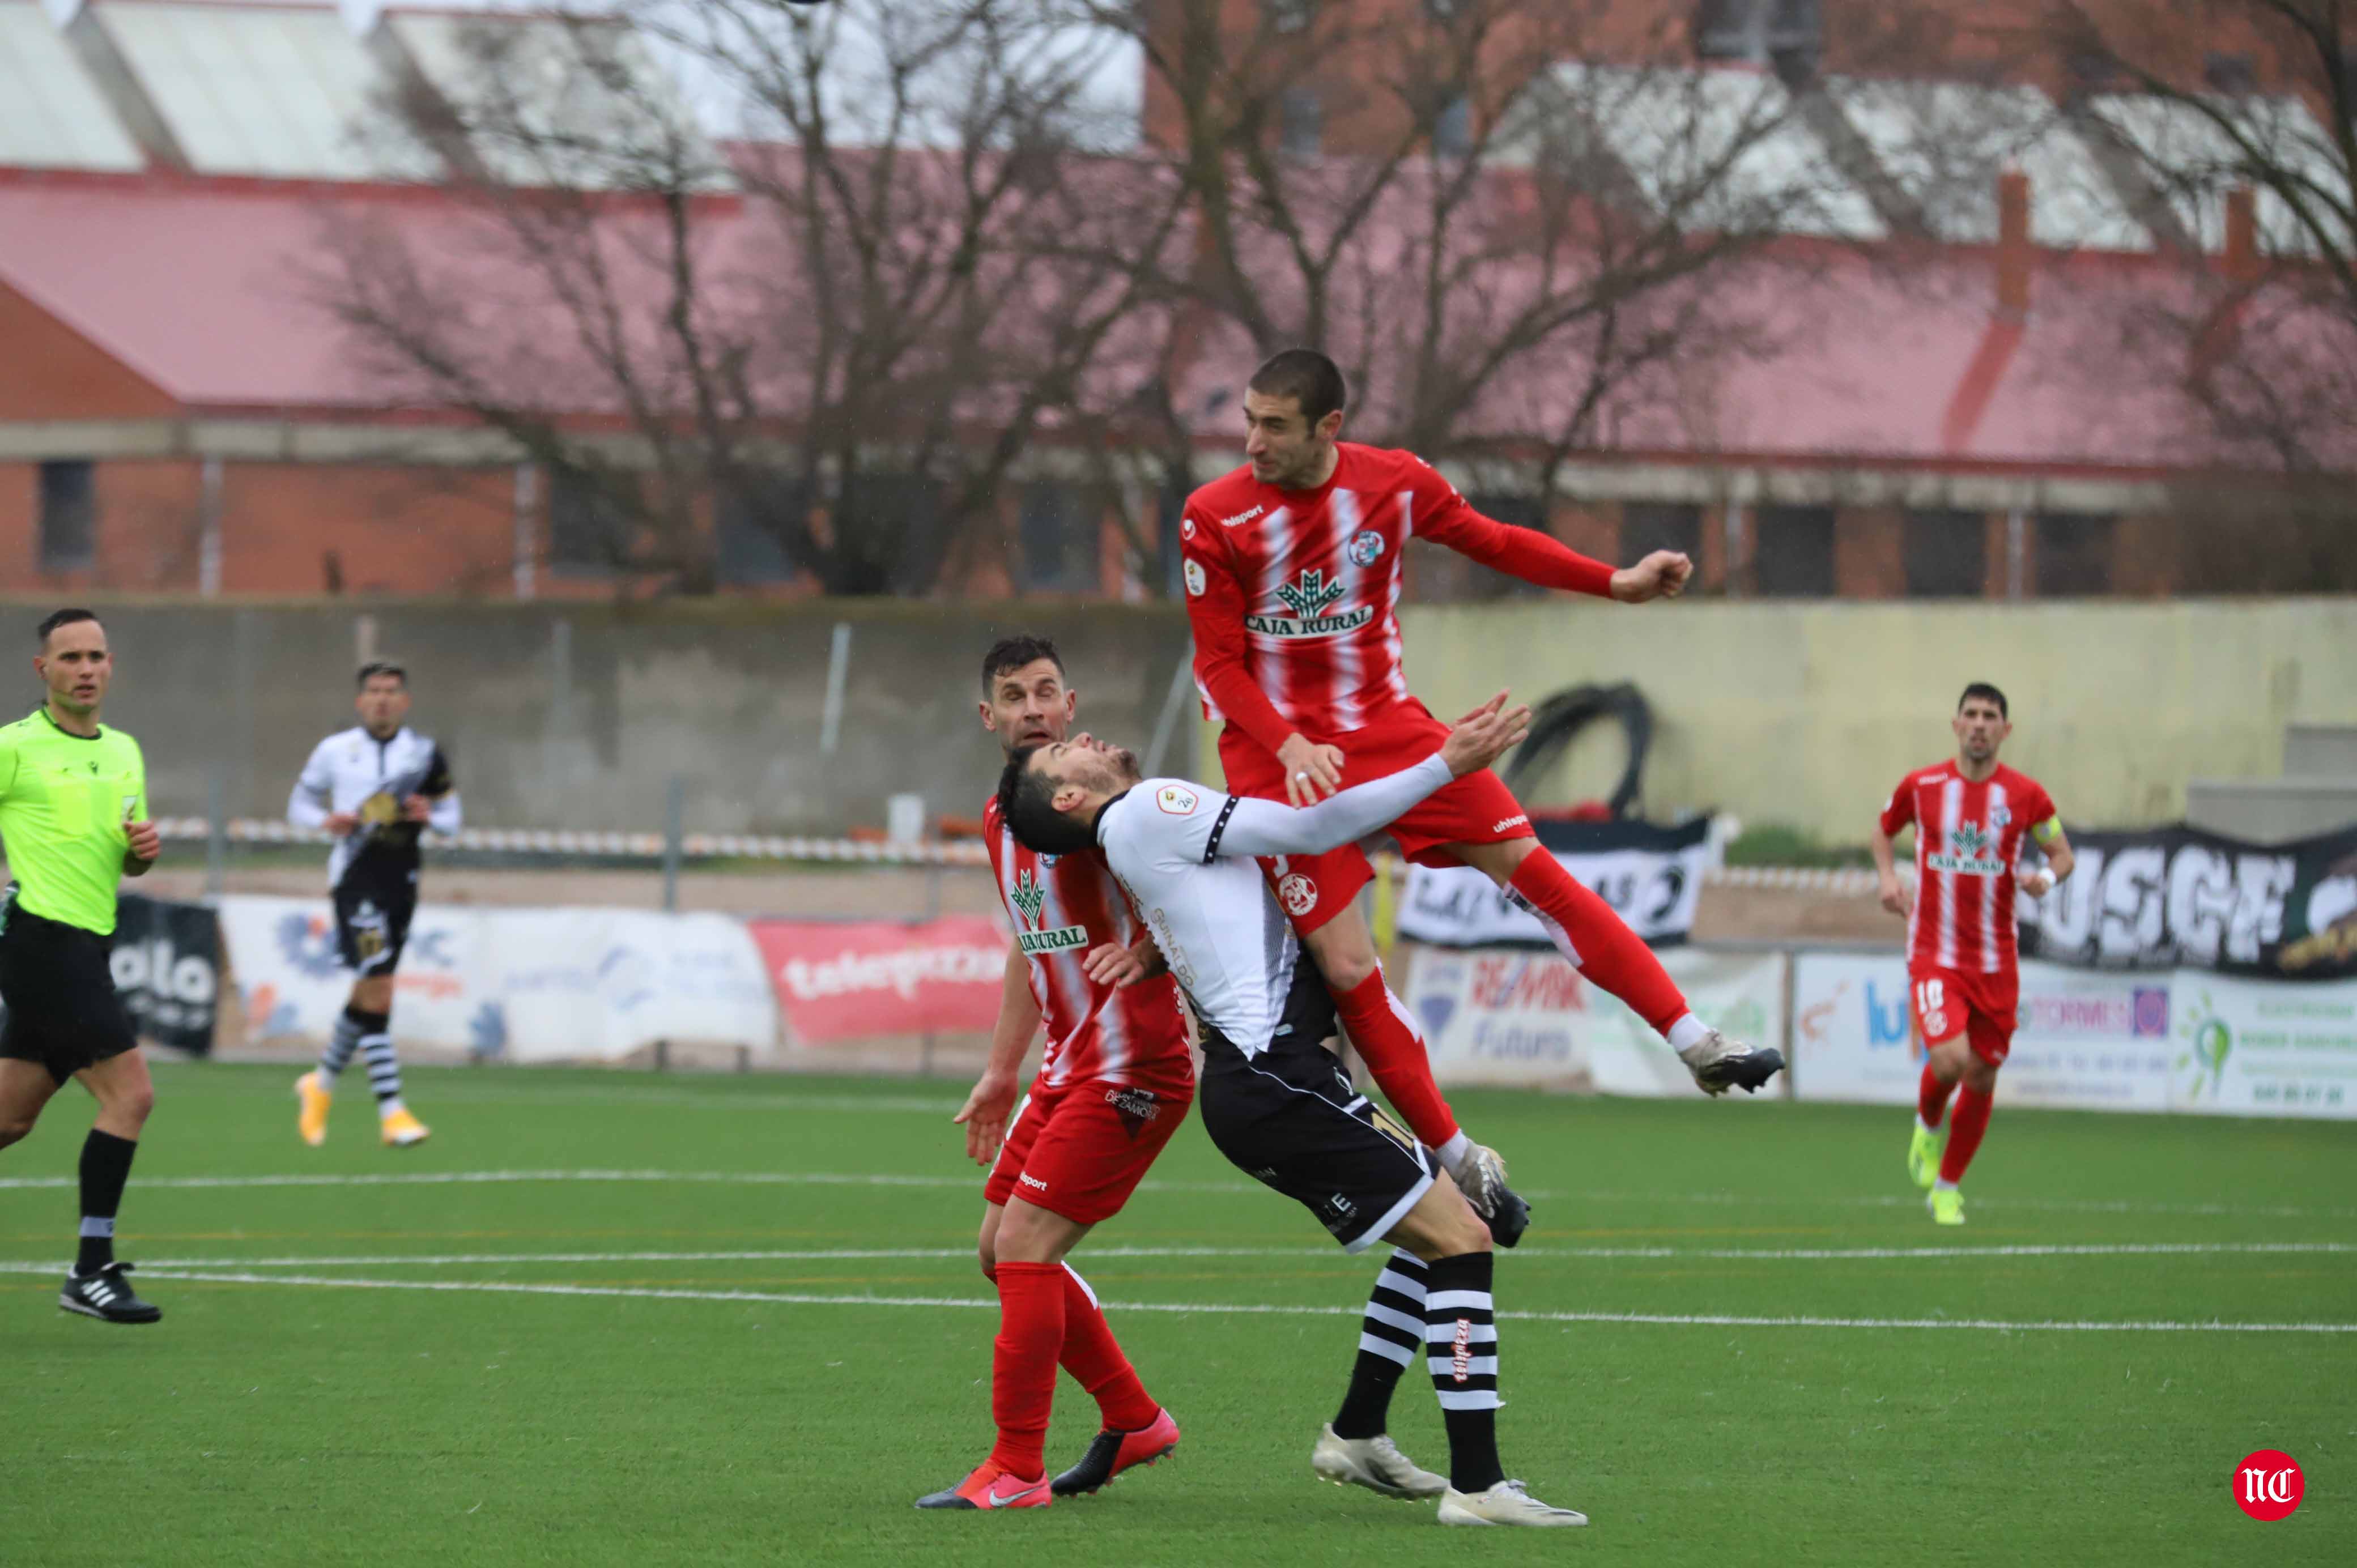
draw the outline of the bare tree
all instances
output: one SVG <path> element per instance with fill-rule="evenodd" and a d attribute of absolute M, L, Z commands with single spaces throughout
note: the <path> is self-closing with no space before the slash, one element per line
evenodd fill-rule
<path fill-rule="evenodd" d="M 1173 331 L 1160 368 L 1127 410 L 1133 430 L 1156 451 L 1156 471 L 1122 476 L 1130 494 L 1160 493 L 1166 530 L 1174 526 L 1204 407 L 1180 406 L 1187 370 L 1201 353 L 1315 343 L 1336 357 L 1358 389 L 1351 426 L 1357 437 L 1413 446 L 1429 457 L 1510 458 L 1546 501 L 1557 496 L 1571 458 L 1613 441 L 1616 423 L 1647 418 L 1690 430 L 1699 413 L 1691 393 L 1734 357 L 1760 351 L 1773 326 L 1757 291 L 1719 286 L 1741 267 L 1772 268 L 1767 242 L 1778 233 L 1847 234 L 1840 175 L 1824 161 L 1767 156 L 1781 137 L 1809 138 L 1803 97 L 1771 76 L 1699 72 L 1681 25 L 1627 23 L 1625 7 L 1556 0 L 1464 0 L 1353 5 L 1188 0 L 1066 0 L 1079 21 L 1126 34 L 1145 65 L 1146 136 L 1137 156 L 1185 189 L 1190 240 L 1160 282 Z"/>
<path fill-rule="evenodd" d="M 472 219 L 455 233 L 428 233 L 416 222 L 341 222 L 329 302 L 389 374 L 502 432 L 572 493 L 603 565 L 676 591 L 714 585 L 716 537 L 768 539 L 834 593 L 929 592 L 989 530 L 1007 478 L 1058 422 L 1085 418 L 1112 384 L 1102 366 L 1144 295 L 1135 260 L 1168 240 L 1180 209 L 1176 195 L 1121 176 L 1095 156 L 1084 91 L 1093 62 L 1060 47 L 1029 0 L 850 0 L 814 11 L 776 0 L 705 0 L 648 10 L 633 29 L 608 21 L 526 30 L 492 19 L 470 27 L 458 81 L 412 75 L 393 108 L 395 133 L 437 150 Z M 642 53 L 645 38 L 663 42 L 735 109 L 742 139 L 717 147 Z M 1117 226 L 1123 244 L 1063 242 Z"/>
<path fill-rule="evenodd" d="M 2052 0 L 2045 38 L 2071 62 L 2083 89 L 2071 108 L 2074 123 L 2111 153 L 2136 214 L 2176 265 L 2173 279 L 2126 300 L 2112 315 L 2120 355 L 2181 389 L 2201 416 L 2218 460 L 2301 474 L 2352 467 L 2351 430 L 2357 422 L 2357 11 L 2337 0 L 2221 0 L 2190 27 L 2181 8 L 2153 0 L 2116 0 L 2103 5 Z"/>

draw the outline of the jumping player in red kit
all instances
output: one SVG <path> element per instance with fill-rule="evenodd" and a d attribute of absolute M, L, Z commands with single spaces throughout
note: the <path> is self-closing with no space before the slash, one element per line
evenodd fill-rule
<path fill-rule="evenodd" d="M 918 1508 L 987 1509 L 1049 1506 L 1055 1497 L 1095 1491 L 1125 1470 L 1168 1454 L 1180 1439 L 1177 1422 L 1146 1391 L 1084 1281 L 1063 1261 L 1095 1224 L 1116 1215 L 1186 1116 L 1196 1085 L 1178 989 L 1097 852 L 1042 856 L 1022 847 L 1004 829 L 994 795 L 984 820 L 993 872 L 1015 933 L 987 1065 L 959 1113 L 969 1155 L 991 1167 L 977 1248 L 984 1273 L 997 1285 L 1003 1316 L 994 1351 L 993 1408 L 999 1436 L 989 1456 L 956 1486 L 920 1499 Z M 982 720 L 1007 750 L 1062 739 L 1074 705 L 1057 650 L 1043 638 L 1008 638 L 984 657 Z M 1060 1365 L 1096 1399 L 1103 1425 L 1077 1464 L 1049 1481 L 1043 1449 Z M 1016 1070 L 1044 1020 L 1048 1036 L 1043 1065 L 1017 1106 Z"/>
<path fill-rule="evenodd" d="M 1964 1223 L 1959 1185 L 1986 1130 L 1997 1073 L 2009 1053 L 2018 993 L 2015 894 L 2041 897 L 2070 875 L 2075 860 L 2051 799 L 2038 781 L 1996 761 L 1997 750 L 2011 730 L 2005 694 L 1993 685 L 1976 682 L 1965 687 L 1952 724 L 1960 747 L 1957 759 L 1918 770 L 1902 779 L 1878 818 L 1870 844 L 1878 869 L 1881 904 L 1909 919 L 1910 995 L 1914 1022 L 1928 1052 L 1907 1164 L 1938 1224 Z M 1894 869 L 1892 841 L 1910 823 L 1916 828 L 1917 888 L 1903 886 Z M 2026 839 L 2043 849 L 2047 865 L 2016 874 Z M 1944 1149 L 1939 1140 L 1939 1124 L 1960 1081 Z"/>
<path fill-rule="evenodd" d="M 1182 514 L 1183 575 L 1206 714 L 1225 720 L 1219 748 L 1230 792 L 1302 804 L 1415 764 L 1448 733 L 1408 691 L 1401 669 L 1402 551 L 1410 537 L 1425 538 L 1534 584 L 1634 603 L 1677 596 L 1692 574 L 1688 557 L 1664 550 L 1618 572 L 1535 531 L 1506 527 L 1476 512 L 1448 481 L 1414 455 L 1340 441 L 1346 392 L 1340 370 L 1323 353 L 1290 349 L 1267 360 L 1250 380 L 1244 400 L 1247 465 L 1194 492 Z M 1780 1052 L 1735 1041 L 1703 1025 L 1642 940 L 1539 846 L 1526 811 L 1491 771 L 1480 770 L 1446 786 L 1386 830 L 1413 862 L 1477 866 L 1535 917 L 1573 965 L 1664 1036 L 1706 1092 L 1756 1089 L 1784 1066 Z M 1419 1139 L 1436 1147 L 1458 1131 L 1432 1086 L 1424 1044 L 1406 1011 L 1393 1005 L 1355 897 L 1372 872 L 1356 845 L 1271 866 L 1275 892 L 1332 992 L 1344 1024 L 1372 1075 Z"/>

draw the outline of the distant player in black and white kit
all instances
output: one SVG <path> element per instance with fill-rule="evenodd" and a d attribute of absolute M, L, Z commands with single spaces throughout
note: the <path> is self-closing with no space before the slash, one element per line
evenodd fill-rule
<path fill-rule="evenodd" d="M 296 827 L 323 828 L 337 838 L 328 866 L 340 961 L 357 978 L 317 1068 L 297 1080 L 298 1132 L 307 1144 L 325 1143 L 334 1082 L 357 1049 L 366 1056 L 384 1144 L 404 1148 L 425 1141 L 429 1131 L 403 1103 L 398 1064 L 389 1030 L 394 976 L 417 902 L 422 832 L 457 832 L 461 821 L 460 802 L 447 758 L 435 742 L 404 725 L 411 700 L 405 669 L 396 662 L 366 663 L 358 672 L 360 725 L 330 736 L 317 746 L 290 794 L 286 816 Z"/>
<path fill-rule="evenodd" d="M 1167 960 L 1198 1019 L 1205 1058 L 1198 1101 L 1206 1131 L 1232 1165 L 1307 1207 L 1349 1251 L 1386 1238 L 1398 1248 L 1370 1298 L 1345 1412 L 1371 1404 L 1375 1432 L 1399 1374 L 1420 1348 L 1439 1397 L 1451 1451 L 1447 1483 L 1409 1465 L 1382 1438 L 1398 1496 L 1440 1495 L 1439 1520 L 1457 1525 L 1578 1526 L 1584 1515 L 1541 1503 L 1503 1473 L 1495 1441 L 1499 1369 L 1491 1232 L 1432 1155 L 1354 1089 L 1321 1042 L 1334 1022 L 1333 1004 L 1254 857 L 1320 854 L 1374 832 L 1454 779 L 1483 768 L 1527 732 L 1528 709 L 1505 709 L 1503 693 L 1461 722 L 1440 748 L 1414 767 L 1341 790 L 1308 809 L 1226 795 L 1180 779 L 1142 779 L 1135 754 L 1084 735 L 1016 751 L 1001 779 L 999 811 L 1019 842 L 1043 855 L 1098 846 Z M 1329 1466 L 1330 1428 L 1313 1455 L 1313 1468 L 1329 1479 L 1359 1479 Z"/>

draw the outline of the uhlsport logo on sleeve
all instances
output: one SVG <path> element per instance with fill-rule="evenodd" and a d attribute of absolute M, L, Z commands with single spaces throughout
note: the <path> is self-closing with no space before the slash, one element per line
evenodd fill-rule
<path fill-rule="evenodd" d="M 1086 928 L 1079 924 L 1039 929 L 1047 896 L 1034 873 L 1028 869 L 1019 872 L 1010 898 L 1018 915 L 1017 945 L 1028 957 L 1084 949 L 1089 944 Z"/>

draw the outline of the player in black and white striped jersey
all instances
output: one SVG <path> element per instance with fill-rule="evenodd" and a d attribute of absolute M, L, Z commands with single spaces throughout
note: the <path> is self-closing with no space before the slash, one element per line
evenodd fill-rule
<path fill-rule="evenodd" d="M 358 672 L 360 725 L 325 738 L 315 748 L 290 794 L 286 816 L 296 826 L 323 828 L 337 838 L 328 866 L 340 961 L 356 974 L 348 1006 L 339 1017 L 317 1068 L 297 1079 L 298 1133 L 312 1146 L 325 1143 L 333 1083 L 357 1050 L 365 1056 L 384 1144 L 404 1148 L 424 1142 L 429 1131 L 405 1105 L 390 1026 L 394 975 L 415 909 L 423 832 L 455 833 L 461 824 L 460 802 L 446 756 L 435 742 L 405 726 L 411 696 L 405 670 L 397 662 L 378 660 Z"/>
<path fill-rule="evenodd" d="M 1496 1441 L 1498 1355 L 1491 1233 L 1429 1151 L 1355 1089 L 1321 1042 L 1334 1023 L 1333 999 L 1297 942 L 1254 857 L 1321 854 L 1377 830 L 1456 778 L 1485 767 L 1527 732 L 1527 709 L 1504 710 L 1502 693 L 1459 725 L 1440 749 L 1413 768 L 1342 790 L 1307 810 L 1222 794 L 1182 779 L 1142 779 L 1135 754 L 1084 735 L 1014 752 L 1000 783 L 999 814 L 1024 846 L 1045 855 L 1098 846 L 1162 951 L 1198 1019 L 1205 1056 L 1198 1101 L 1206 1130 L 1231 1164 L 1308 1208 L 1349 1251 L 1385 1238 L 1422 1264 L 1421 1303 L 1414 1270 L 1392 1266 L 1368 1305 L 1344 1426 L 1374 1426 L 1393 1496 L 1440 1496 L 1439 1521 L 1460 1525 L 1579 1526 L 1585 1515 L 1542 1503 L 1504 1473 Z M 1415 1468 L 1380 1437 L 1384 1410 L 1419 1336 L 1448 1434 L 1451 1472 L 1446 1482 Z M 1369 1438 L 1342 1464 L 1348 1439 L 1329 1424 L 1312 1457 L 1318 1475 L 1364 1485 Z"/>

